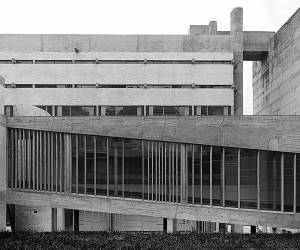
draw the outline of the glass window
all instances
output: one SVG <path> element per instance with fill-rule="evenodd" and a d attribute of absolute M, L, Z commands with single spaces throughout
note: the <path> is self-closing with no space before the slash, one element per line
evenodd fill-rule
<path fill-rule="evenodd" d="M 96 194 L 101 195 L 107 195 L 107 138 L 105 137 L 96 136 Z"/>
<path fill-rule="evenodd" d="M 163 106 L 153 106 L 153 115 L 156 116 L 163 116 Z"/>
<path fill-rule="evenodd" d="M 77 167 L 76 169 L 77 161 L 77 144 L 76 135 L 72 134 L 71 136 L 72 152 L 72 193 L 76 193 L 76 183 L 77 183 L 76 179 L 77 173 L 76 174 Z"/>
<path fill-rule="evenodd" d="M 238 149 L 236 148 L 227 148 L 226 146 L 225 151 L 225 206 L 228 207 L 238 207 Z"/>
<path fill-rule="evenodd" d="M 112 196 L 118 196 L 122 197 L 123 195 L 122 187 L 123 181 L 123 145 L 124 142 L 122 138 L 109 138 L 109 194 Z"/>
<path fill-rule="evenodd" d="M 143 150 L 143 144 L 141 140 L 128 139 L 124 139 L 124 193 L 125 197 L 134 198 L 142 198 L 143 196 L 142 191 L 143 193 L 143 154 L 142 156 Z"/>
<path fill-rule="evenodd" d="M 290 153 L 284 153 L 284 211 L 287 212 L 293 212 L 294 194 L 294 154 Z"/>
<path fill-rule="evenodd" d="M 5 105 L 4 108 L 4 113 L 5 115 L 10 117 L 14 116 L 13 109 L 14 108 L 13 105 Z"/>
<path fill-rule="evenodd" d="M 116 114 L 116 108 L 112 106 L 106 106 L 108 107 L 104 107 L 105 112 L 105 116 L 115 116 Z"/>
<path fill-rule="evenodd" d="M 201 115 L 205 116 L 208 115 L 208 107 L 206 106 L 201 106 Z"/>
<path fill-rule="evenodd" d="M 220 206 L 223 205 L 222 190 L 222 170 L 223 148 L 221 147 L 217 147 L 213 146 L 212 149 L 212 200 L 212 204 L 216 206 Z"/>
<path fill-rule="evenodd" d="M 85 193 L 85 154 L 85 146 L 86 144 L 84 135 L 78 135 L 78 193 L 83 194 Z"/>
<path fill-rule="evenodd" d="M 210 205 L 210 146 L 202 146 L 202 204 L 206 205 Z"/>
<path fill-rule="evenodd" d="M 281 153 L 277 152 L 267 151 L 260 151 L 259 156 L 259 164 L 260 194 L 260 208 L 263 210 L 268 210 L 281 211 Z"/>
<path fill-rule="evenodd" d="M 94 187 L 94 182 L 95 184 L 94 177 L 94 156 L 95 158 L 94 151 L 94 137 L 92 136 L 86 136 L 86 190 L 87 194 L 95 194 Z"/>
<path fill-rule="evenodd" d="M 224 114 L 224 106 L 208 106 L 208 115 L 211 116 L 223 116 Z"/>
<path fill-rule="evenodd" d="M 143 107 L 144 106 L 125 106 L 121 107 L 116 107 L 116 115 L 119 116 L 142 116 L 144 112 Z"/>
<path fill-rule="evenodd" d="M 245 149 L 241 149 L 240 152 L 240 196 L 241 208 L 245 208 L 256 209 L 257 207 L 257 151 L 255 150 Z"/>
<path fill-rule="evenodd" d="M 188 144 L 186 145 L 187 161 L 188 181 L 188 203 L 192 204 L 193 202 L 193 145 Z"/>
<path fill-rule="evenodd" d="M 70 106 L 62 106 L 62 116 L 70 116 L 71 114 L 71 110 Z"/>
<path fill-rule="evenodd" d="M 73 106 L 69 107 L 71 108 L 71 116 L 94 116 L 95 114 L 95 108 L 96 110 L 95 106 Z"/>
<path fill-rule="evenodd" d="M 201 204 L 201 165 L 201 146 L 199 145 L 194 145 L 194 204 Z"/>

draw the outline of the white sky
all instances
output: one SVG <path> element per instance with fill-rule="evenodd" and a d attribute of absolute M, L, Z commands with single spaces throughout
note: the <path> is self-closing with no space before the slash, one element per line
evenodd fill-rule
<path fill-rule="evenodd" d="M 248 30 L 277 31 L 300 6 L 299 0 L 180 0 L 67 0 L 1 0 L 0 33 L 11 33 L 32 34 L 36 33 L 45 34 L 65 34 L 69 33 L 78 34 L 187 34 L 188 30 L 190 24 L 208 24 L 210 20 L 218 21 L 218 30 L 229 30 L 230 26 L 230 12 L 235 7 L 244 7 L 244 30 Z M 244 63 L 244 114 L 252 114 L 251 62 Z"/>

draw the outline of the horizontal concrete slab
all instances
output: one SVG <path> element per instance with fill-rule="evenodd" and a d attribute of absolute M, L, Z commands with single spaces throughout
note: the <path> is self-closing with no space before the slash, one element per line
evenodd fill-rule
<path fill-rule="evenodd" d="M 186 117 L 7 117 L 7 127 L 63 132 L 117 137 L 164 141 L 200 144 L 266 150 L 300 153 L 300 116 L 204 116 L 200 117 L 194 116 Z"/>
<path fill-rule="evenodd" d="M 49 206 L 55 208 L 59 207 L 64 208 L 90 211 L 121 214 L 128 215 L 142 215 L 174 219 L 172 218 L 181 219 L 203 221 L 221 222 L 233 224 L 254 225 L 260 225 L 276 227 L 291 228 L 300 228 L 300 214 L 296 214 L 277 212 L 271 212 L 252 210 L 228 208 L 203 206 L 199 205 L 178 204 L 172 203 L 148 201 L 100 196 L 93 196 L 73 194 L 64 194 L 11 190 L 7 190 L 7 203 L 10 204 L 37 206 Z"/>

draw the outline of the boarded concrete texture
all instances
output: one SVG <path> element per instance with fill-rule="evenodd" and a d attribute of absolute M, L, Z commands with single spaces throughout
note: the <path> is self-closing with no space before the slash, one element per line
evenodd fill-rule
<path fill-rule="evenodd" d="M 15 220 L 16 230 L 19 231 L 44 231 L 44 232 L 53 230 L 52 229 L 52 227 L 51 206 L 28 206 L 24 204 L 22 205 L 16 205 L 15 208 Z M 30 202 L 26 203 L 30 205 Z"/>
<path fill-rule="evenodd" d="M 153 140 L 164 141 L 210 145 L 278 151 L 300 153 L 300 116 L 241 116 L 195 117 L 7 117 L 7 126 L 14 128 L 23 128 L 41 130 L 95 135 Z"/>
<path fill-rule="evenodd" d="M 0 231 L 5 231 L 6 229 L 6 191 L 7 187 L 6 170 L 6 135 L 5 118 L 1 114 L 0 119 Z M 1 106 L 3 111 L 3 106 L 0 105 L 0 109 L 1 108 Z"/>
<path fill-rule="evenodd" d="M 178 35 L 65 35 L 61 34 L 53 35 L 42 35 L 2 34 L 0 37 L 0 51 L 49 52 L 74 52 L 74 48 L 78 48 L 79 51 L 88 52 L 109 52 L 113 51 L 124 52 L 148 52 L 155 51 L 170 52 L 175 51 L 179 52 L 206 51 L 231 51 L 231 37 L 224 35 L 202 35 L 198 36 Z"/>
<path fill-rule="evenodd" d="M 231 208 L 214 207 L 195 205 L 181 204 L 162 202 L 137 200 L 111 197 L 104 197 L 100 196 L 67 194 L 49 193 L 44 193 L 25 191 L 18 191 L 10 190 L 7 197 L 8 203 L 12 204 L 25 205 L 29 203 L 33 206 L 49 206 L 98 212 L 111 213 L 129 215 L 139 215 L 173 219 L 180 219 L 200 221 L 208 221 L 233 224 L 254 225 L 261 225 L 277 227 L 296 228 L 300 228 L 300 214 L 284 213 Z"/>
<path fill-rule="evenodd" d="M 270 40 L 269 45 L 269 54 L 265 56 L 262 62 L 258 62 L 254 63 L 253 85 L 254 91 L 254 114 L 291 115 L 300 115 L 300 89 L 299 85 L 300 79 L 300 8 L 298 10 L 282 27 Z"/>

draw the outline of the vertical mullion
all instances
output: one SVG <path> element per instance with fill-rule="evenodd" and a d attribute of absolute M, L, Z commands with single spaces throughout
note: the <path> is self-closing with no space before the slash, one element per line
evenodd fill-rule
<path fill-rule="evenodd" d="M 161 146 L 160 148 L 161 143 L 159 141 L 158 143 L 158 198 L 159 202 L 161 199 L 160 192 L 161 194 L 160 190 L 161 192 L 161 151 L 160 153 Z"/>
<path fill-rule="evenodd" d="M 172 144 L 172 202 L 175 202 L 175 179 L 176 181 L 175 172 L 175 146 L 173 142 Z"/>
<path fill-rule="evenodd" d="M 125 172 L 125 159 L 124 161 L 125 155 L 125 140 L 123 137 L 122 142 L 122 174 L 121 172 L 122 176 L 122 196 L 124 199 L 125 195 L 125 178 L 124 180 Z"/>
<path fill-rule="evenodd" d="M 178 202 L 178 146 L 179 145 L 175 144 L 175 150 L 176 148 L 175 153 L 175 176 L 176 180 L 175 185 L 175 202 Z"/>
<path fill-rule="evenodd" d="M 222 206 L 225 207 L 225 147 L 223 147 L 222 150 L 222 183 L 221 181 L 222 185 Z"/>
<path fill-rule="evenodd" d="M 164 187 L 165 197 L 165 201 L 167 201 L 167 146 L 168 146 L 167 142 L 164 143 L 164 147 L 165 155 L 164 153 L 165 157 L 165 162 L 164 167 L 165 173 L 164 177 L 165 175 L 165 187 L 164 185 L 165 189 Z"/>
<path fill-rule="evenodd" d="M 50 132 L 47 132 L 47 149 L 46 147 L 47 151 L 47 191 L 50 191 L 51 189 L 51 182 L 50 171 L 51 173 L 50 169 L 51 165 L 50 164 L 50 146 L 51 148 L 50 143 Z"/>
<path fill-rule="evenodd" d="M 36 156 L 36 152 L 35 148 L 36 146 L 35 142 L 36 138 L 36 132 L 35 130 L 31 131 L 33 132 L 32 137 L 32 167 L 33 183 L 33 190 L 36 190 L 36 165 L 35 161 L 36 157 L 34 156 Z"/>
<path fill-rule="evenodd" d="M 14 157 L 15 152 L 14 137 L 14 129 L 12 128 L 10 129 L 10 133 L 11 149 L 10 147 L 11 153 L 11 177 L 10 175 L 11 179 L 11 188 L 15 188 L 15 182 L 14 184 L 15 174 L 15 155 Z"/>
<path fill-rule="evenodd" d="M 110 182 L 109 177 L 109 140 L 107 136 L 106 138 L 106 164 L 107 180 L 107 196 L 109 196 L 109 180 Z"/>
<path fill-rule="evenodd" d="M 261 151 L 257 150 L 257 209 L 260 210 L 260 158 L 259 160 L 260 156 L 260 152 Z"/>
<path fill-rule="evenodd" d="M 150 180 L 150 170 L 149 172 L 150 168 L 150 158 L 149 160 L 150 155 L 149 151 L 150 149 L 149 147 L 150 143 L 151 142 L 147 141 L 147 157 L 148 155 L 147 162 L 148 164 L 147 169 L 148 173 L 147 178 L 148 183 L 147 181 L 148 187 L 148 201 L 150 198 L 150 182 L 149 184 Z"/>
<path fill-rule="evenodd" d="M 194 146 L 196 145 L 192 144 L 192 204 L 194 204 L 194 198 L 195 194 L 194 190 L 195 192 L 194 183 L 195 185 L 194 176 L 195 178 L 194 171 Z"/>
<path fill-rule="evenodd" d="M 21 163 L 22 171 L 22 189 L 25 189 L 26 185 L 25 186 L 26 176 L 26 166 L 27 168 L 26 159 L 26 146 L 25 141 L 26 143 L 25 135 L 25 131 L 26 130 L 22 129 L 22 138 L 21 143 L 22 155 L 21 153 L 22 157 L 21 159 L 22 165 Z"/>
<path fill-rule="evenodd" d="M 212 160 L 213 150 L 212 146 L 210 146 L 210 206 L 212 206 Z"/>
<path fill-rule="evenodd" d="M 56 132 L 55 134 L 55 154 L 56 170 L 55 186 L 56 190 L 54 191 L 58 192 L 57 183 L 58 185 L 58 168 L 59 170 L 58 164 L 59 166 L 58 161 L 58 137 Z"/>
<path fill-rule="evenodd" d="M 294 181 L 293 185 L 294 191 L 294 199 L 293 210 L 295 214 L 296 212 L 296 194 L 297 196 L 296 191 L 297 191 L 296 188 L 296 180 L 297 182 L 296 177 L 296 173 L 297 175 L 296 169 L 296 165 L 297 161 L 295 160 L 297 160 L 296 156 L 298 155 L 294 154 L 294 170 L 293 168 L 294 172 L 293 170 L 294 176 L 294 180 L 292 181 Z"/>
<path fill-rule="evenodd" d="M 153 166 L 154 162 L 154 158 L 152 157 L 154 157 L 153 150 L 154 149 L 153 146 L 153 140 L 151 143 L 152 150 L 151 151 L 152 156 L 151 159 L 152 162 L 151 167 L 152 172 L 151 174 L 152 178 L 151 179 L 152 183 L 151 187 L 152 189 L 152 201 L 154 198 L 154 183 L 153 181 L 154 177 L 153 172 L 154 168 Z"/>
<path fill-rule="evenodd" d="M 94 195 L 98 194 L 97 193 L 97 185 L 96 170 L 97 170 L 96 165 L 96 161 L 97 163 L 96 158 L 96 136 L 93 136 L 94 148 Z"/>
<path fill-rule="evenodd" d="M 157 171 L 158 167 L 158 158 L 157 160 L 158 156 L 157 147 L 158 142 L 155 142 L 155 194 L 156 192 L 155 197 L 156 202 L 158 199 L 157 200 L 158 196 L 158 190 L 157 192 L 158 184 L 157 186 L 158 179 L 158 175 Z"/>
<path fill-rule="evenodd" d="M 242 207 L 241 206 L 240 202 L 241 198 L 241 194 L 240 189 L 241 184 L 240 179 L 241 181 L 240 165 L 240 149 L 238 149 L 238 208 Z"/>
<path fill-rule="evenodd" d="M 18 188 L 18 145 L 17 141 L 18 135 L 17 129 L 13 129 L 14 131 L 14 173 L 15 173 L 14 178 L 15 182 L 14 180 L 14 188 Z"/>
<path fill-rule="evenodd" d="M 169 174 L 168 177 L 169 193 L 169 197 L 168 201 L 171 202 L 172 200 L 172 180 L 171 165 L 171 150 L 172 146 L 171 143 L 168 143 L 168 156 L 169 162 L 168 160 L 169 172 L 168 170 Z"/>
<path fill-rule="evenodd" d="M 284 153 L 281 153 L 281 212 L 285 211 L 284 210 Z"/>
<path fill-rule="evenodd" d="M 53 158 L 54 153 L 53 155 L 54 150 L 53 139 L 53 132 L 50 132 L 50 140 L 51 138 L 50 145 L 51 149 L 50 150 L 50 162 L 51 174 L 50 181 L 51 185 L 50 190 L 53 191 L 54 191 L 53 186 L 54 186 L 54 182 L 53 178 L 54 178 L 53 172 L 54 174 L 54 168 L 53 170 L 54 166 L 53 161 L 54 156 Z"/>
<path fill-rule="evenodd" d="M 144 140 L 142 140 L 142 198 L 144 201 L 144 194 L 145 190 L 144 185 L 144 178 L 145 172 L 144 167 L 145 169 L 145 164 L 144 160 L 145 162 L 144 155 Z"/>
<path fill-rule="evenodd" d="M 75 179 L 76 185 L 76 194 L 78 194 L 78 135 L 77 133 L 75 138 L 76 142 L 76 147 L 75 145 L 76 151 L 76 174 L 75 172 L 76 177 L 75 175 L 76 181 Z"/>
<path fill-rule="evenodd" d="M 28 144 L 27 148 L 28 162 L 28 188 L 31 189 L 32 189 L 31 180 L 33 179 L 31 178 L 32 172 L 32 168 L 31 163 L 32 165 L 31 156 L 31 149 L 32 143 L 31 136 L 31 132 L 32 131 L 28 130 L 28 137 L 27 144 Z"/>
<path fill-rule="evenodd" d="M 86 180 L 87 176 L 86 171 L 87 167 L 86 162 L 87 158 L 86 160 L 86 150 L 87 152 L 86 148 L 87 144 L 86 146 L 86 135 L 84 135 L 84 194 L 88 193 L 87 192 L 86 184 L 87 184 Z"/>
<path fill-rule="evenodd" d="M 60 151 L 59 149 L 60 153 L 59 151 L 60 157 L 60 163 L 59 161 L 60 169 L 60 176 L 59 180 L 60 184 L 60 192 L 63 192 L 64 190 L 62 186 L 62 166 L 63 168 L 62 159 L 62 149 L 63 145 L 62 140 L 62 133 L 59 133 L 59 140 L 60 148 L 59 146 Z"/>
<path fill-rule="evenodd" d="M 44 135 L 44 141 L 43 139 L 44 145 L 43 151 L 44 159 L 44 173 L 43 171 L 44 177 L 43 175 L 44 181 L 44 189 L 42 190 L 46 191 L 47 189 L 47 132 L 44 131 L 43 133 Z"/>
<path fill-rule="evenodd" d="M 200 202 L 201 206 L 203 203 L 202 199 L 203 195 L 203 182 L 202 178 L 204 177 L 202 177 L 203 173 L 202 168 L 203 170 L 203 166 L 202 161 L 203 163 L 202 156 L 202 152 L 203 148 L 201 144 L 200 149 Z"/>

